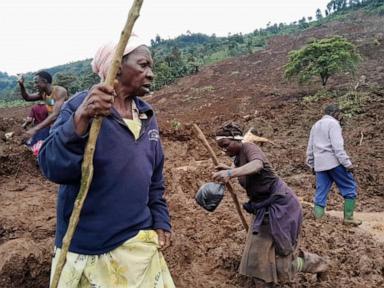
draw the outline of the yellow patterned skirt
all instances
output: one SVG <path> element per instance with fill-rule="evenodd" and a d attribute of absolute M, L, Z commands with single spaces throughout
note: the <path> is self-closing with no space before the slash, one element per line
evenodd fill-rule
<path fill-rule="evenodd" d="M 163 256 L 159 249 L 158 238 L 157 233 L 153 230 L 142 230 L 134 237 L 130 239 L 120 246 L 110 252 L 99 255 L 82 255 L 75 253 L 68 252 L 65 265 L 58 286 L 60 288 L 174 288 L 175 286 Z M 56 249 L 55 256 L 52 261 L 51 280 L 61 251 L 60 249 Z"/>

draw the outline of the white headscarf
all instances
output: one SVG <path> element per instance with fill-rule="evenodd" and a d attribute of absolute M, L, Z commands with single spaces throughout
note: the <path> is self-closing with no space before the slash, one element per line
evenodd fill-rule
<path fill-rule="evenodd" d="M 245 138 L 244 137 L 239 135 L 235 135 L 237 136 L 216 136 L 215 139 L 217 141 L 223 139 L 228 139 L 232 140 L 241 141 Z"/>
<path fill-rule="evenodd" d="M 110 42 L 101 46 L 97 51 L 91 63 L 92 69 L 94 73 L 98 74 L 102 81 L 104 81 L 106 77 L 117 45 Z M 132 34 L 124 51 L 123 57 L 128 54 L 137 48 L 141 46 L 146 45 L 136 34 Z"/>

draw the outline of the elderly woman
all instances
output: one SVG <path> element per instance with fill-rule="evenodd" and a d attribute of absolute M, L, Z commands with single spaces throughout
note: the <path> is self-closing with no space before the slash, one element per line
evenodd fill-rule
<path fill-rule="evenodd" d="M 81 213 L 79 222 L 70 246 L 65 266 L 58 287 L 101 287 L 105 288 L 120 287 L 175 287 L 161 251 L 170 245 L 171 226 L 167 204 L 163 196 L 164 189 L 163 172 L 164 157 L 159 137 L 158 125 L 152 108 L 138 97 L 147 94 L 154 76 L 152 71 L 153 61 L 149 49 L 133 38 L 127 47 L 113 87 L 97 85 L 89 91 L 81 92 L 74 96 L 64 105 L 48 139 L 44 143 L 39 155 L 42 170 L 48 179 L 60 184 L 57 204 L 56 251 L 52 267 L 54 268 L 59 255 L 63 237 L 66 232 L 76 196 L 80 188 L 81 174 L 81 164 L 91 122 L 94 117 L 101 115 L 105 117 L 98 138 L 94 158 L 94 176 L 88 195 Z M 92 63 L 94 71 L 105 79 L 115 47 L 109 45 L 100 48 Z"/>
<path fill-rule="evenodd" d="M 302 252 L 298 250 L 300 232 L 302 220 L 302 209 L 297 197 L 281 178 L 277 176 L 263 152 L 256 144 L 243 142 L 243 132 L 236 123 L 229 123 L 222 126 L 216 133 L 216 140 L 219 147 L 224 150 L 227 155 L 234 158 L 234 165 L 231 167 L 221 164 L 217 167 L 218 171 L 213 174 L 214 180 L 225 183 L 231 178 L 238 178 L 242 187 L 246 190 L 249 200 L 244 206 L 245 210 L 253 215 L 253 223 L 249 231 L 242 259 L 240 264 L 239 271 L 242 275 L 253 277 L 258 285 L 265 283 L 270 286 L 275 284 L 293 281 L 295 273 L 299 271 L 317 273 L 326 271 L 327 266 L 324 259 L 314 254 Z"/>

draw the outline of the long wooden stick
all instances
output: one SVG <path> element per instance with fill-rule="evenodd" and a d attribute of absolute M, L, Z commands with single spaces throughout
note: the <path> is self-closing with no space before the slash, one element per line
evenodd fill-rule
<path fill-rule="evenodd" d="M 208 142 L 205 136 L 199 127 L 195 124 L 193 124 L 193 128 L 195 133 L 198 138 L 206 148 L 208 151 L 214 164 L 217 165 L 219 164 L 217 157 L 215 153 Z M 237 211 L 240 217 L 240 218 L 245 230 L 248 231 L 248 225 L 244 216 L 242 213 L 238 199 L 233 187 L 231 183 L 229 182 L 225 184 L 227 188 L 230 193 L 234 203 Z"/>
<path fill-rule="evenodd" d="M 73 210 L 70 219 L 67 231 L 63 239 L 61 251 L 56 267 L 52 281 L 51 288 L 57 288 L 64 265 L 65 265 L 66 257 L 71 241 L 79 221 L 79 217 L 93 177 L 93 157 L 97 139 L 103 119 L 103 117 L 98 117 L 93 120 L 90 130 L 88 141 L 85 149 L 83 162 L 82 163 L 82 176 L 80 190 L 75 201 Z M 110 67 L 104 84 L 112 87 L 119 67 L 121 63 L 124 51 L 132 32 L 133 26 L 139 15 L 143 0 L 134 0 L 134 1 L 129 12 L 127 20 L 122 32 Z"/>

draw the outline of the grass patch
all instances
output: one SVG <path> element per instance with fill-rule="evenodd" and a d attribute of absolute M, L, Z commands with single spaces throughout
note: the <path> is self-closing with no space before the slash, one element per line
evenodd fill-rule
<path fill-rule="evenodd" d="M 31 105 L 32 104 L 23 100 L 0 100 L 0 108 L 7 108 L 18 107 L 22 107 Z"/>
<path fill-rule="evenodd" d="M 335 94 L 325 89 L 323 89 L 318 91 L 313 95 L 311 95 L 303 97 L 303 102 L 309 103 L 316 102 L 321 101 L 319 100 L 334 98 L 335 96 Z"/>

